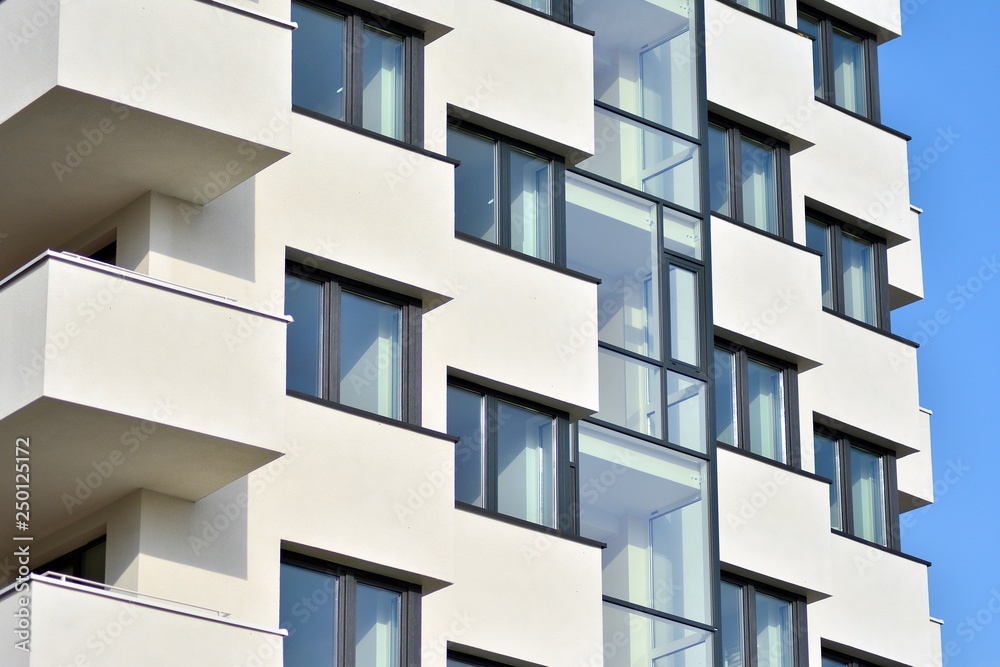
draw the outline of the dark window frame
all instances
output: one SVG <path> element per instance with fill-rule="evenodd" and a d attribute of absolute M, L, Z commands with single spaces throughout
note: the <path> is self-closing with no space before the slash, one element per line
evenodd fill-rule
<path fill-rule="evenodd" d="M 578 457 L 575 453 L 575 437 L 571 437 L 571 427 L 568 414 L 557 409 L 460 379 L 449 377 L 446 385 L 482 395 L 485 402 L 486 431 L 483 440 L 484 469 L 483 474 L 483 507 L 456 500 L 456 507 L 465 508 L 488 513 L 504 520 L 528 526 L 554 530 L 557 534 L 578 537 L 578 520 L 576 502 L 576 493 L 578 485 Z M 498 509 L 497 442 L 499 432 L 497 423 L 498 405 L 500 401 L 547 415 L 551 415 L 555 424 L 555 450 L 554 455 L 555 481 L 555 526 L 551 527 L 501 513 Z"/>
<path fill-rule="evenodd" d="M 719 0 L 722 2 L 740 10 L 746 13 L 761 17 L 771 22 L 783 24 L 785 19 L 785 10 L 783 0 L 765 0 L 769 6 L 769 13 L 761 13 L 751 8 L 739 4 L 737 0 Z"/>
<path fill-rule="evenodd" d="M 788 144 L 774 138 L 718 116 L 709 114 L 709 129 L 716 129 L 724 131 L 726 138 L 726 151 L 729 164 L 728 194 L 732 215 L 727 215 L 709 210 L 710 215 L 732 222 L 763 234 L 788 240 L 792 240 L 792 214 L 790 148 Z M 741 142 L 743 138 L 766 146 L 775 152 L 776 217 L 777 229 L 775 233 L 759 228 L 742 219 L 743 208 Z M 707 163 L 711 153 L 708 149 L 708 135 L 704 142 Z M 711 192 L 707 192 L 709 202 L 711 199 Z M 709 181 L 706 188 L 712 188 Z"/>
<path fill-rule="evenodd" d="M 891 331 L 891 316 L 888 271 L 887 246 L 886 239 L 866 231 L 856 226 L 811 209 L 806 209 L 807 226 L 810 221 L 826 225 L 830 255 L 828 262 L 831 271 L 830 280 L 833 304 L 832 311 L 864 326 L 871 326 L 886 332 Z M 875 304 L 875 324 L 870 324 L 846 314 L 843 279 L 842 260 L 842 238 L 845 233 L 859 238 L 872 244 L 874 264 L 873 269 Z"/>
<path fill-rule="evenodd" d="M 797 18 L 807 17 L 817 25 L 820 38 L 820 68 L 823 79 L 819 84 L 822 92 L 816 98 L 846 113 L 879 124 L 881 120 L 881 111 L 879 89 L 877 43 L 876 36 L 806 5 L 801 5 L 797 14 Z M 866 113 L 861 114 L 836 104 L 834 89 L 830 84 L 834 77 L 832 50 L 832 41 L 834 28 L 861 40 L 865 61 L 864 66 L 866 105 Z"/>
<path fill-rule="evenodd" d="M 458 230 L 456 221 L 456 237 L 499 248 L 516 255 L 561 268 L 566 268 L 566 241 L 565 160 L 560 156 L 525 142 L 510 138 L 500 133 L 449 116 L 448 128 L 474 135 L 494 143 L 494 161 L 495 177 L 494 181 L 495 213 L 498 241 L 495 243 Z M 551 218 L 552 234 L 552 259 L 548 260 L 523 253 L 511 247 L 511 233 L 510 188 L 511 184 L 510 157 L 511 150 L 518 150 L 549 161 L 550 167 Z"/>
<path fill-rule="evenodd" d="M 83 560 L 86 553 L 99 546 L 103 545 L 107 549 L 107 536 L 103 535 L 95 539 L 47 562 L 33 569 L 37 573 L 52 572 L 69 568 L 73 571 L 68 576 L 83 578 Z M 107 561 L 105 555 L 105 570 L 102 574 L 102 580 L 93 582 L 97 584 L 106 584 L 107 574 Z"/>
<path fill-rule="evenodd" d="M 875 667 L 872 663 L 852 657 L 842 653 L 824 649 L 822 652 L 822 659 L 828 659 L 836 661 L 844 665 L 844 667 Z"/>
<path fill-rule="evenodd" d="M 718 446 L 735 448 L 748 455 L 769 462 L 801 469 L 801 445 L 799 432 L 797 368 L 788 362 L 722 339 L 716 339 L 713 349 L 720 348 L 732 353 L 735 358 L 735 376 L 736 387 L 739 397 L 735 418 L 737 435 L 737 445 L 732 445 L 718 441 L 717 434 L 713 435 Z M 786 461 L 782 462 L 753 452 L 749 449 L 750 433 L 749 421 L 745 416 L 749 409 L 749 387 L 747 379 L 750 359 L 780 369 L 782 373 L 784 406 L 785 417 L 784 421 L 786 452 Z M 717 371 L 713 368 L 713 387 Z M 715 423 L 711 425 L 714 431 Z"/>
<path fill-rule="evenodd" d="M 355 667 L 357 657 L 353 654 L 356 629 L 356 587 L 359 582 L 401 594 L 399 663 L 401 667 L 420 667 L 421 602 L 422 592 L 418 585 L 405 582 L 282 549 L 280 563 L 337 577 L 340 587 L 337 603 L 337 625 L 336 631 L 337 651 L 336 664 L 329 667 Z"/>
<path fill-rule="evenodd" d="M 379 14 L 365 11 L 331 0 L 293 0 L 293 4 L 305 5 L 314 9 L 343 17 L 345 22 L 345 120 L 340 120 L 298 105 L 292 104 L 293 111 L 319 120 L 383 138 L 419 147 L 423 147 L 424 105 L 424 33 L 407 25 L 399 23 Z M 362 59 L 365 27 L 374 28 L 402 38 L 404 46 L 404 69 L 403 136 L 398 138 L 363 129 L 363 66 Z"/>
<path fill-rule="evenodd" d="M 836 441 L 840 480 L 828 480 L 831 484 L 839 481 L 840 491 L 841 529 L 832 528 L 833 533 L 840 534 L 895 553 L 901 553 L 897 469 L 896 465 L 897 455 L 891 450 L 849 435 L 837 430 L 815 425 L 813 435 L 819 435 Z M 851 472 L 850 452 L 853 447 L 879 457 L 881 461 L 883 477 L 883 498 L 886 544 L 884 545 L 866 539 L 856 534 L 854 529 L 853 500 L 850 486 Z M 816 474 L 823 479 L 829 479 L 822 475 Z"/>
<path fill-rule="evenodd" d="M 572 21 L 572 0 L 550 0 L 550 11 L 546 12 L 522 4 L 517 0 L 498 0 L 502 3 L 508 5 L 563 23 L 570 24 Z"/>
<path fill-rule="evenodd" d="M 322 312 L 321 388 L 319 396 L 304 395 L 356 414 L 421 426 L 421 373 L 422 303 L 417 299 L 372 286 L 289 260 L 284 273 L 322 285 Z M 340 296 L 343 291 L 398 306 L 401 313 L 401 340 L 400 417 L 394 418 L 339 403 L 339 383 L 333 380 L 339 376 L 339 346 L 342 321 L 340 315 L 341 302 Z M 301 392 L 287 390 L 293 395 Z"/>
<path fill-rule="evenodd" d="M 791 603 L 792 611 L 793 667 L 807 667 L 809 663 L 808 658 L 808 638 L 807 603 L 805 597 L 760 583 L 753 580 L 723 572 L 719 581 L 740 587 L 743 592 L 741 596 L 743 627 L 741 632 L 744 642 L 745 665 L 757 665 L 756 618 L 756 605 L 754 601 L 757 592 Z M 719 644 L 721 652 L 721 633 Z M 720 603 L 720 615 L 722 611 Z"/>

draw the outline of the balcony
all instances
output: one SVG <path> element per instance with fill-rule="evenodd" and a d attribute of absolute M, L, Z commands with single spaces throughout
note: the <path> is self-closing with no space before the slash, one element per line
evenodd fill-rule
<path fill-rule="evenodd" d="M 0 192 L 4 192 L 4 254 L 22 262 L 46 248 L 61 244 L 149 190 L 199 204 L 207 203 L 289 153 L 291 25 L 219 3 L 191 0 L 166 3 L 141 3 L 112 0 L 6 0 L 0 4 L 0 34 L 6 35 L 12 48 L 0 63 L 0 153 L 18 158 L 0 165 Z"/>
<path fill-rule="evenodd" d="M 16 591 L 13 584 L 0 592 L 0 614 L 10 625 L 0 649 L 0 663 L 8 667 L 48 667 L 54 665 L 84 665 L 99 664 L 106 667 L 128 667 L 149 663 L 150 656 L 155 656 L 156 664 L 195 665 L 253 664 L 262 667 L 281 667 L 284 631 L 257 627 L 233 621 L 226 614 L 156 598 L 141 597 L 128 591 L 95 586 L 68 578 L 31 575 L 25 591 Z M 31 653 L 17 649 L 19 622 L 29 623 Z M 15 615 L 22 609 L 24 616 Z M 24 599 L 28 606 L 19 605 Z"/>
<path fill-rule="evenodd" d="M 37 539 L 140 488 L 195 501 L 284 454 L 284 318 L 263 314 L 210 295 L 189 290 L 91 260 L 50 251 L 0 283 L 0 406 L 0 441 L 13 444 L 17 438 L 30 438 L 31 532 Z M 13 481 L 14 455 L 0 462 L 0 474 Z M 3 513 L 5 525 L 13 526 L 12 507 Z"/>

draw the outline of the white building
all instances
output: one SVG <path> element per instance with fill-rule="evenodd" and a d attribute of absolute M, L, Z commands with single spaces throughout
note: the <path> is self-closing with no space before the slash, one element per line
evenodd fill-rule
<path fill-rule="evenodd" d="M 919 406 L 915 345 L 890 333 L 889 312 L 922 298 L 918 212 L 908 201 L 906 136 L 880 123 L 876 47 L 902 32 L 898 0 L 4 0 L 0 2 L 0 154 L 0 415 L 2 522 L 0 617 L 10 626 L 0 652 L 4 666 L 533 667 L 931 666 L 940 664 L 939 627 L 929 616 L 926 563 L 901 550 L 899 518 L 932 501 L 929 413 Z"/>

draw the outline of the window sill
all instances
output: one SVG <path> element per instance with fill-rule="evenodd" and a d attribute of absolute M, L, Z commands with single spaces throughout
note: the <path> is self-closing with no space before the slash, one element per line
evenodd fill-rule
<path fill-rule="evenodd" d="M 433 159 L 458 167 L 461 161 L 441 154 L 433 152 L 411 143 L 389 137 L 343 121 L 331 118 L 304 108 L 293 105 L 292 111 L 297 114 L 344 129 L 363 136 Z"/>
<path fill-rule="evenodd" d="M 880 328 L 852 318 L 832 309 L 823 306 L 823 311 L 828 314 L 859 326 L 860 327 L 886 337 L 915 349 L 919 349 L 920 344 Z"/>
<path fill-rule="evenodd" d="M 771 466 L 802 477 L 827 484 L 831 484 L 830 480 L 826 478 L 804 470 L 791 464 L 782 463 L 744 449 L 723 443 L 717 443 L 717 449 L 734 453 L 742 456 Z"/>
<path fill-rule="evenodd" d="M 376 422 L 400 428 L 419 434 L 454 443 L 458 443 L 458 438 L 450 435 L 396 419 L 386 417 L 310 395 L 293 390 L 286 390 L 286 396 L 294 398 Z"/>
<path fill-rule="evenodd" d="M 931 562 L 873 542 L 871 542 L 836 529 L 830 531 L 835 535 L 860 544 L 870 547 L 879 551 L 893 555 L 928 567 L 932 566 Z"/>
<path fill-rule="evenodd" d="M 588 29 L 570 22 L 563 20 L 545 12 L 531 8 L 513 1 L 514 0 L 496 0 L 502 4 L 513 7 L 562 26 L 570 28 L 591 36 L 595 35 L 594 31 Z"/>
<path fill-rule="evenodd" d="M 846 109 L 816 96 L 815 100 L 824 105 L 841 112 L 849 116 L 908 142 L 912 140 L 911 136 L 889 127 L 879 122 L 868 117 Z"/>
<path fill-rule="evenodd" d="M 489 249 L 520 260 L 555 271 L 559 273 L 597 285 L 601 284 L 602 280 L 593 276 L 557 265 L 498 245 L 461 232 L 456 230 L 455 239 Z"/>
<path fill-rule="evenodd" d="M 521 519 L 494 512 L 477 506 L 462 502 L 456 501 L 455 506 L 456 510 L 467 512 L 530 530 L 584 545 L 602 549 L 607 547 L 606 543 L 567 533 L 545 526 Z"/>
<path fill-rule="evenodd" d="M 765 237 L 779 242 L 802 251 L 822 257 L 822 253 L 806 246 L 797 243 L 785 237 L 781 236 L 765 231 L 734 218 L 713 212 L 711 216 L 715 218 L 761 235 Z"/>

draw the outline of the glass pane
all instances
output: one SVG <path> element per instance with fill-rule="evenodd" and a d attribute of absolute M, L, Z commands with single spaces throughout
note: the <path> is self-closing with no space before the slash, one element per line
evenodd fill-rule
<path fill-rule="evenodd" d="M 822 656 L 822 667 L 846 667 L 850 664 L 848 662 L 826 656 Z"/>
<path fill-rule="evenodd" d="M 550 0 L 512 0 L 516 3 L 548 14 L 551 14 Z"/>
<path fill-rule="evenodd" d="M 710 205 L 712 212 L 731 217 L 733 213 L 730 194 L 731 172 L 729 156 L 728 134 L 725 129 L 710 125 L 708 131 L 709 186 L 710 190 Z"/>
<path fill-rule="evenodd" d="M 345 120 L 345 76 L 345 23 L 343 18 L 304 4 L 292 2 L 291 19 L 299 25 L 292 33 L 292 100 L 294 105 L 337 120 Z"/>
<path fill-rule="evenodd" d="M 707 452 L 706 383 L 672 372 L 667 372 L 667 409 L 668 439 L 670 443 L 686 447 L 701 452 Z"/>
<path fill-rule="evenodd" d="M 690 136 L 698 136 L 698 127 L 695 44 L 694 39 L 694 3 L 666 2 L 659 0 L 637 0 L 624 5 L 618 0 L 575 0 L 573 4 L 573 23 L 594 30 L 595 96 L 602 102 Z"/>
<path fill-rule="evenodd" d="M 402 313 L 400 307 L 343 291 L 341 305 L 339 403 L 391 418 L 401 419 L 401 386 L 402 368 L 401 323 Z"/>
<path fill-rule="evenodd" d="M 841 465 L 838 445 L 837 441 L 818 434 L 814 438 L 815 468 L 816 474 L 832 480 L 830 488 L 830 514 L 832 529 L 843 530 L 841 499 Z"/>
<path fill-rule="evenodd" d="M 757 667 L 793 667 L 793 658 L 792 603 L 759 592 L 755 595 L 757 658 Z"/>
<path fill-rule="evenodd" d="M 736 425 L 738 401 L 736 375 L 736 362 L 734 353 L 728 350 L 718 348 L 714 349 L 714 365 L 712 371 L 715 395 L 715 418 L 716 438 L 718 442 L 739 447 L 738 432 Z"/>
<path fill-rule="evenodd" d="M 322 284 L 291 275 L 285 275 L 285 312 L 294 319 L 287 327 L 286 350 L 286 383 L 287 389 L 318 397 L 321 396 L 323 367 L 322 363 L 323 327 L 323 288 Z"/>
<path fill-rule="evenodd" d="M 866 74 L 864 44 L 862 39 L 841 30 L 834 28 L 832 40 L 833 80 L 834 103 L 843 108 L 862 115 L 867 115 Z"/>
<path fill-rule="evenodd" d="M 336 664 L 337 648 L 337 615 L 339 588 L 339 581 L 336 576 L 288 564 L 283 562 L 280 567 L 280 599 L 279 626 L 290 633 L 283 643 L 284 664 L 290 667 L 309 665 L 331 666 Z"/>
<path fill-rule="evenodd" d="M 663 211 L 664 227 L 664 246 L 666 250 L 698 260 L 702 260 L 702 223 L 700 219 L 673 211 L 664 207 Z"/>
<path fill-rule="evenodd" d="M 605 638 L 604 667 L 713 667 L 712 633 L 658 617 L 634 611 L 606 602 L 604 606 L 604 632 Z"/>
<path fill-rule="evenodd" d="M 79 576 L 84 579 L 95 582 L 101 583 L 105 583 L 106 557 L 106 541 L 103 541 L 86 550 L 81 555 L 81 568 Z"/>
<path fill-rule="evenodd" d="M 829 226 L 807 218 L 806 225 L 808 247 L 821 253 L 822 293 L 823 307 L 834 309 L 832 287 L 832 278 L 830 262 L 830 245 Z"/>
<path fill-rule="evenodd" d="M 401 651 L 400 633 L 401 593 L 359 583 L 356 588 L 357 604 L 356 614 L 355 663 L 356 667 L 399 667 Z"/>
<path fill-rule="evenodd" d="M 362 58 L 363 74 L 362 123 L 364 128 L 395 139 L 404 139 L 404 81 L 404 40 L 399 36 L 365 26 Z"/>
<path fill-rule="evenodd" d="M 579 426 L 580 525 L 582 535 L 609 544 L 603 552 L 603 594 L 646 607 L 707 623 L 711 620 L 711 569 L 708 564 L 708 505 L 704 462 L 582 421 Z"/>
<path fill-rule="evenodd" d="M 498 435 L 497 468 L 497 509 L 500 513 L 555 528 L 555 421 L 552 415 L 545 414 L 500 401 L 498 405 L 497 423 Z"/>
<path fill-rule="evenodd" d="M 448 386 L 447 429 L 449 434 L 461 438 L 456 446 L 456 484 L 455 495 L 456 501 L 468 503 L 484 507 L 483 489 L 484 469 L 484 420 L 485 416 L 483 395 L 458 387 Z"/>
<path fill-rule="evenodd" d="M 671 264 L 669 271 L 670 336 L 671 358 L 695 366 L 700 366 L 700 342 L 701 336 L 699 298 L 699 279 L 697 273 Z"/>
<path fill-rule="evenodd" d="M 510 156 L 511 182 L 510 187 L 511 209 L 511 249 L 530 256 L 549 261 L 553 259 L 552 247 L 553 243 L 551 188 L 551 165 L 550 161 L 516 149 L 511 149 Z"/>
<path fill-rule="evenodd" d="M 783 375 L 782 370 L 750 359 L 748 365 L 747 382 L 749 389 L 749 448 L 752 452 L 782 463 L 786 463 L 784 398 Z"/>
<path fill-rule="evenodd" d="M 499 243 L 496 219 L 496 162 L 494 141 L 449 126 L 448 133 L 448 156 L 460 160 L 461 165 L 455 169 L 456 230 L 492 243 Z"/>
<path fill-rule="evenodd" d="M 798 26 L 799 30 L 813 38 L 812 46 L 815 93 L 816 97 L 823 97 L 823 79 L 822 54 L 823 45 L 818 21 L 809 16 L 800 13 L 798 19 Z"/>
<path fill-rule="evenodd" d="M 745 7 L 765 16 L 771 17 L 770 0 L 736 0 L 738 5 Z"/>
<path fill-rule="evenodd" d="M 742 587 L 726 582 L 722 582 L 720 639 L 722 643 L 723 667 L 746 667 L 746 660 L 744 654 L 744 632 L 743 595 Z"/>
<path fill-rule="evenodd" d="M 758 142 L 741 138 L 742 212 L 742 222 L 776 235 L 778 231 L 777 204 L 776 155 L 774 149 Z"/>
<path fill-rule="evenodd" d="M 659 368 L 602 348 L 599 352 L 599 398 L 601 409 L 594 417 L 655 437 L 662 437 L 661 372 Z"/>
<path fill-rule="evenodd" d="M 848 234 L 842 234 L 842 266 L 845 315 L 874 326 L 877 325 L 875 302 L 874 256 L 873 244 Z"/>
<path fill-rule="evenodd" d="M 594 156 L 580 163 L 579 167 L 619 183 L 648 193 L 692 210 L 700 210 L 699 159 L 698 146 L 600 108 L 595 110 L 596 143 Z"/>
<path fill-rule="evenodd" d="M 635 353 L 659 359 L 659 315 L 660 293 L 658 253 L 656 239 L 656 207 L 649 202 L 568 172 L 566 178 L 566 234 L 568 267 L 602 279 L 598 286 L 597 315 L 600 340 Z"/>
<path fill-rule="evenodd" d="M 853 534 L 857 537 L 885 546 L 887 542 L 886 538 L 885 491 L 883 473 L 882 457 L 852 446 L 850 450 L 851 486 L 851 500 L 853 519 Z"/>

